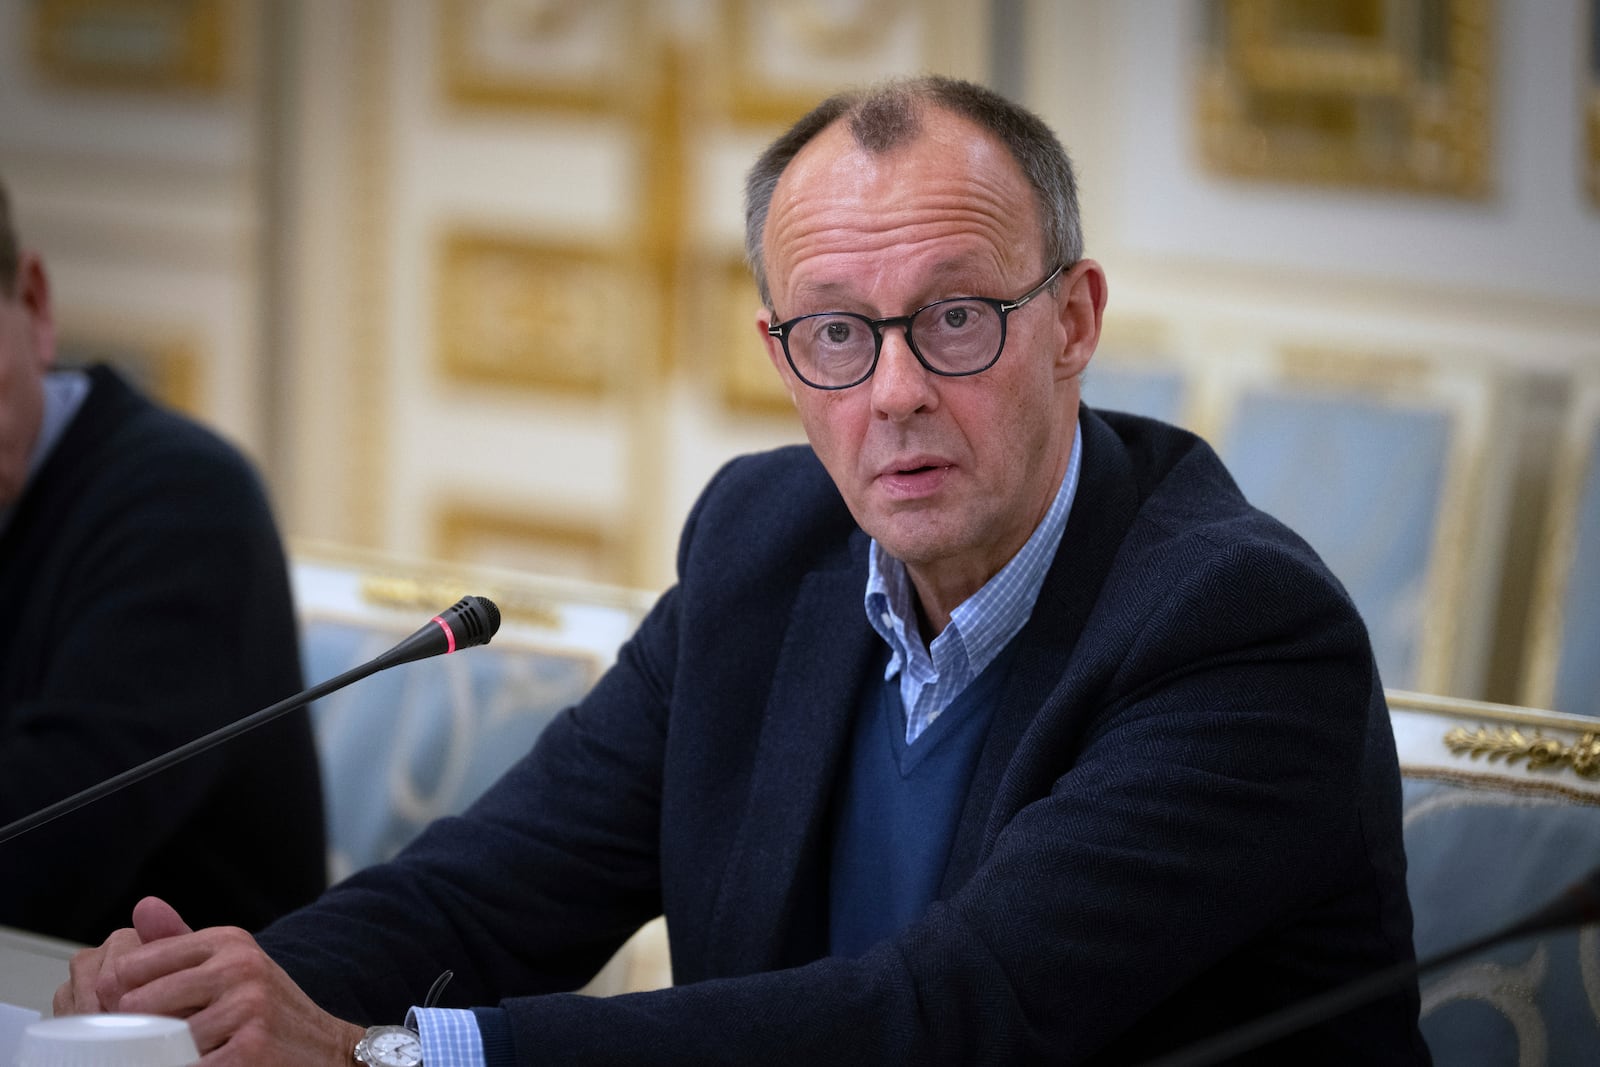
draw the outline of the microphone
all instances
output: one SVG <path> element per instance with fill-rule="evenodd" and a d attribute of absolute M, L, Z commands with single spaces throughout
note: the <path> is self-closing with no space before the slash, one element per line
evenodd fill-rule
<path fill-rule="evenodd" d="M 483 596 L 465 596 L 392 648 L 372 660 L 237 721 L 231 723 L 1 827 L 0 844 L 187 759 L 368 676 L 397 665 L 487 644 L 500 626 L 501 616 L 496 604 Z"/>
<path fill-rule="evenodd" d="M 1600 867 L 1596 867 L 1540 908 L 1503 929 L 1422 961 L 1401 963 L 1182 1049 L 1146 1062 L 1141 1067 L 1207 1067 L 1255 1049 L 1270 1042 L 1335 1017 L 1392 991 L 1424 972 L 1444 966 L 1498 944 L 1539 932 L 1600 922 Z"/>
<path fill-rule="evenodd" d="M 401 642 L 372 661 L 369 674 L 401 664 L 486 644 L 498 630 L 501 620 L 499 609 L 491 600 L 480 596 L 466 596 Z"/>

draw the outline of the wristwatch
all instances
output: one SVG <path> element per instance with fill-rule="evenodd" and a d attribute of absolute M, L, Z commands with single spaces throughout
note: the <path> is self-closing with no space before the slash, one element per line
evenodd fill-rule
<path fill-rule="evenodd" d="M 422 1046 L 417 1031 L 402 1025 L 381 1025 L 368 1028 L 361 1040 L 356 1045 L 353 1053 L 355 1062 L 370 1067 L 423 1067 Z"/>

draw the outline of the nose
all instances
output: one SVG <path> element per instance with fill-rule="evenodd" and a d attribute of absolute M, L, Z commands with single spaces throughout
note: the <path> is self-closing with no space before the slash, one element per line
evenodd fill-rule
<path fill-rule="evenodd" d="M 937 406 L 937 394 L 932 375 L 911 350 L 905 326 L 885 327 L 877 365 L 870 380 L 874 410 L 877 414 L 892 421 L 901 421 L 916 413 L 929 411 Z"/>

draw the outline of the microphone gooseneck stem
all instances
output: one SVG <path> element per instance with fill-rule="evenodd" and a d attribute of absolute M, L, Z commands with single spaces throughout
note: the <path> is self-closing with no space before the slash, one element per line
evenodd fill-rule
<path fill-rule="evenodd" d="M 1537 911 L 1494 932 L 1421 961 L 1402 962 L 1219 1035 L 1145 1062 L 1141 1067 L 1208 1067 L 1335 1017 L 1399 988 L 1407 981 L 1423 973 L 1455 962 L 1493 946 L 1537 933 L 1600 920 L 1600 868 L 1595 869 Z"/>
<path fill-rule="evenodd" d="M 397 665 L 487 644 L 500 627 L 501 614 L 494 602 L 482 596 L 466 596 L 394 647 L 378 657 L 214 731 L 1 827 L 0 844 L 266 723 L 279 716 L 377 672 Z"/>
<path fill-rule="evenodd" d="M 248 731 L 258 727 L 284 714 L 380 670 L 390 664 L 375 660 L 361 665 L 127 770 L 0 828 L 0 844 L 7 841 Z"/>

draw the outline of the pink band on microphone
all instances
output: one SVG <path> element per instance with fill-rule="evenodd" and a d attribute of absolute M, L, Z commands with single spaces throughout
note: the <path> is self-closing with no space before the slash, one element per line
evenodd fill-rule
<path fill-rule="evenodd" d="M 447 645 L 446 654 L 453 653 L 456 649 L 456 640 L 453 632 L 442 616 L 436 616 L 431 620 L 440 626 L 447 638 Z"/>

